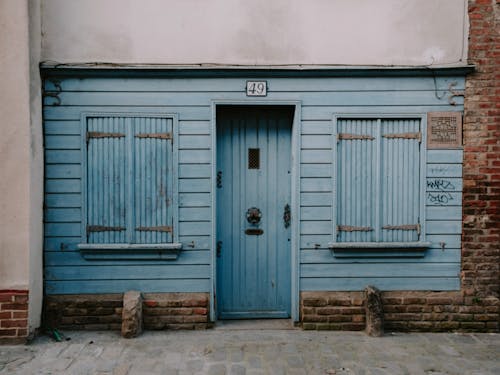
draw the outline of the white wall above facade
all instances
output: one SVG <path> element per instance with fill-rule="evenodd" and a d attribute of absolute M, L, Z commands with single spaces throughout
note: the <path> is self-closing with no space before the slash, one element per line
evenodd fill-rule
<path fill-rule="evenodd" d="M 466 64 L 467 36 L 466 0 L 271 0 L 84 0 L 73 1 L 61 0 L 42 0 L 42 60 L 65 63 L 177 64 L 268 65 L 337 65 L 460 66 Z"/>

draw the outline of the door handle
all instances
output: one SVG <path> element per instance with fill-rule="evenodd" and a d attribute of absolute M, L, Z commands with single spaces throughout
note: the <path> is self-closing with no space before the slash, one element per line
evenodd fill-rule
<path fill-rule="evenodd" d="M 290 205 L 288 204 L 286 204 L 284 208 L 283 219 L 285 229 L 286 227 L 287 229 L 290 225 L 291 219 L 291 212 Z"/>
<path fill-rule="evenodd" d="M 222 241 L 217 241 L 216 246 L 216 255 L 217 257 L 221 257 L 222 243 Z"/>

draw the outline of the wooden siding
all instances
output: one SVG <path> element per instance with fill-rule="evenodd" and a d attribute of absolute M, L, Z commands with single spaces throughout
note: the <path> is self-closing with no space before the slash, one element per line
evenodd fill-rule
<path fill-rule="evenodd" d="M 211 102 L 217 100 L 253 103 L 245 95 L 245 78 L 195 78 L 187 79 L 153 78 L 68 78 L 57 80 L 45 80 L 44 89 L 52 95 L 44 97 L 45 171 L 45 285 L 47 294 L 92 293 L 110 293 L 136 289 L 146 292 L 209 292 L 211 287 L 212 199 L 211 165 L 213 152 L 210 141 L 213 129 Z M 455 97 L 456 106 L 449 105 L 447 91 L 451 82 L 457 82 L 456 91 L 464 88 L 464 77 L 403 77 L 357 78 L 340 77 L 336 78 L 268 78 L 269 93 L 266 100 L 301 101 L 300 198 L 300 290 L 359 290 L 368 284 L 373 284 L 384 290 L 451 290 L 459 288 L 462 172 L 462 150 L 427 150 L 425 209 L 426 213 L 426 239 L 433 244 L 422 258 L 397 257 L 396 250 L 385 257 L 335 258 L 327 247 L 333 236 L 333 168 L 334 164 L 332 116 L 344 113 L 423 115 L 431 111 L 463 111 L 463 97 Z M 82 112 L 103 113 L 123 112 L 152 113 L 156 112 L 178 114 L 178 165 L 179 215 L 173 219 L 178 223 L 180 241 L 184 247 L 176 261 L 115 260 L 84 260 L 77 251 L 77 244 L 81 242 L 82 209 L 81 204 L 81 116 Z"/>

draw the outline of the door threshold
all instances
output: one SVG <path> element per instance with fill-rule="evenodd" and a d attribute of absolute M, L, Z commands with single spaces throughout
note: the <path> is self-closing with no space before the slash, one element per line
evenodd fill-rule
<path fill-rule="evenodd" d="M 301 329 L 294 326 L 294 322 L 290 319 L 241 319 L 237 320 L 217 320 L 214 328 L 218 330 L 290 330 Z"/>

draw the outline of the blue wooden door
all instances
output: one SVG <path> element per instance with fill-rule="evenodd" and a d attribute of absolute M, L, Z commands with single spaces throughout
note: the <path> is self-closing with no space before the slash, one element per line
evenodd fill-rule
<path fill-rule="evenodd" d="M 217 307 L 219 318 L 226 319 L 253 318 L 285 318 L 290 316 L 291 279 L 290 230 L 291 177 L 290 172 L 291 160 L 291 126 L 294 114 L 288 107 L 219 107 L 217 113 L 217 223 Z"/>

